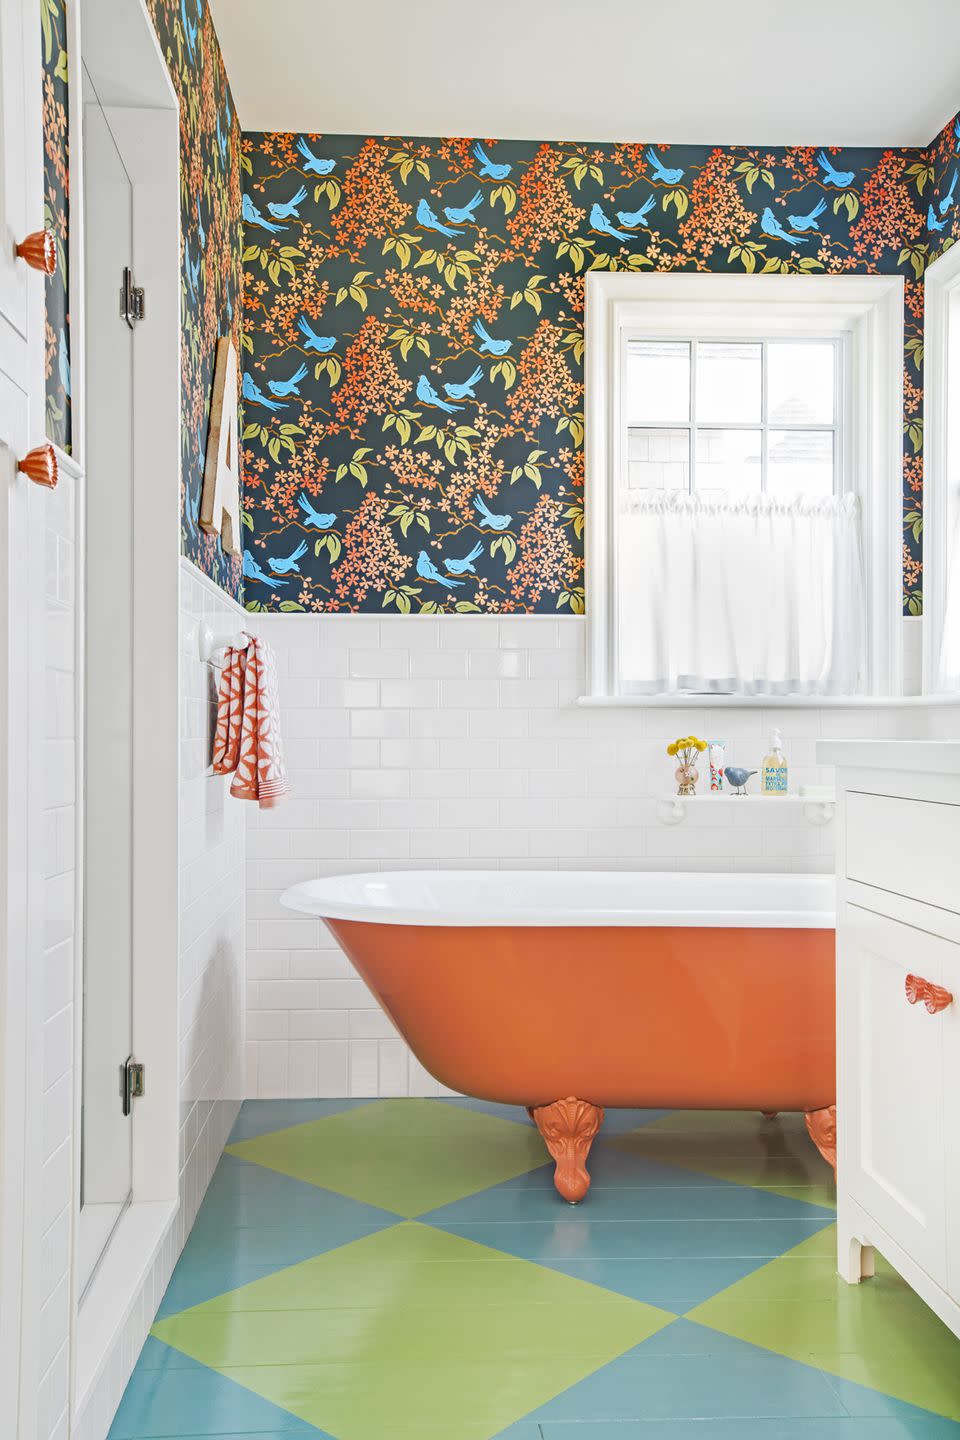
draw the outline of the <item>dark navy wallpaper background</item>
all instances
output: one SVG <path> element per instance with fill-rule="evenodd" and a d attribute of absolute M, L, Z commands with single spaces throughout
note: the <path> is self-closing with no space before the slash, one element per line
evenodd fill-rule
<path fill-rule="evenodd" d="M 583 277 L 590 268 L 811 274 L 900 273 L 906 280 L 904 383 L 904 604 L 916 613 L 921 605 L 922 275 L 929 251 L 928 207 L 952 229 L 958 197 L 947 191 L 956 138 L 951 129 L 935 176 L 925 151 L 758 149 L 244 134 L 244 448 L 247 604 L 272 609 L 571 613 L 583 607 Z"/>
<path fill-rule="evenodd" d="M 42 60 L 44 175 L 44 226 L 54 234 L 58 266 L 53 276 L 46 277 L 45 370 L 45 418 L 47 438 L 69 454 L 72 436 L 69 326 L 68 230 L 69 208 L 69 145 L 68 72 L 66 0 L 40 0 Z"/>

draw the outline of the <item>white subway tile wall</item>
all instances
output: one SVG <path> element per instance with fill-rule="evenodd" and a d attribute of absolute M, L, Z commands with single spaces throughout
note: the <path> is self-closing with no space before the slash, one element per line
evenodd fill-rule
<path fill-rule="evenodd" d="M 103 1440 L 227 1139 L 243 1097 L 242 1078 L 246 818 L 243 804 L 228 797 L 228 782 L 210 772 L 217 680 L 213 667 L 199 658 L 198 629 L 204 622 L 215 632 L 234 632 L 242 621 L 242 611 L 186 559 L 181 561 L 180 865 L 181 869 L 180 1010 L 180 1207 L 174 1222 L 122 1326 L 123 1339 L 107 1361 L 74 1428 L 74 1440 Z"/>
<path fill-rule="evenodd" d="M 287 886 L 312 877 L 362 870 L 450 867 L 509 868 L 830 871 L 833 865 L 833 829 L 809 826 L 795 807 L 692 809 L 680 826 L 658 821 L 657 799 L 675 785 L 665 745 L 682 733 L 726 740 L 728 762 L 758 767 L 774 725 L 782 729 L 792 785 L 831 781 L 815 764 L 815 743 L 821 736 L 902 734 L 910 714 L 893 710 L 601 709 L 576 706 L 584 687 L 584 623 L 572 617 L 406 617 L 259 615 L 256 627 L 276 650 L 292 798 L 269 812 L 247 806 L 247 1094 L 253 1097 L 432 1094 L 439 1088 L 410 1054 L 320 921 L 283 911 L 278 898 Z"/>

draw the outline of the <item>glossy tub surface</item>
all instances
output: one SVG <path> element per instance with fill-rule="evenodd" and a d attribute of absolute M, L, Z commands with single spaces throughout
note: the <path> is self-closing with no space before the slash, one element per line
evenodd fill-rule
<path fill-rule="evenodd" d="M 446 1086 L 481 1099 L 529 1106 L 536 1119 L 551 1118 L 567 1129 L 584 1115 L 545 1114 L 559 1102 L 584 1104 L 595 1113 L 607 1106 L 828 1111 L 835 1099 L 834 892 L 832 877 L 658 873 L 450 872 L 355 875 L 297 885 L 282 897 L 289 908 L 323 917 L 360 974 L 426 1069 Z"/>

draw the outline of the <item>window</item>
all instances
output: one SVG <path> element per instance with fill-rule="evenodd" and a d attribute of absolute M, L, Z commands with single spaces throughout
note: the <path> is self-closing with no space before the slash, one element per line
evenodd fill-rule
<path fill-rule="evenodd" d="M 773 696 L 789 699 L 899 693 L 902 368 L 902 281 L 885 277 L 590 276 L 587 282 L 587 518 L 590 699 L 609 700 L 707 694 L 742 699 Z"/>

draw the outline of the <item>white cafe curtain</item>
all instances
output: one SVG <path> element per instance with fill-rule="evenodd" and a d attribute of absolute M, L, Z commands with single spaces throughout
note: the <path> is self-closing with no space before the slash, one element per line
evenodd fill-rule
<path fill-rule="evenodd" d="M 864 594 L 858 499 L 851 495 L 830 498 L 753 496 L 735 499 L 650 490 L 622 493 L 618 525 L 618 636 L 621 688 L 624 693 L 702 692 L 741 695 L 850 695 L 858 689 L 864 657 Z"/>

